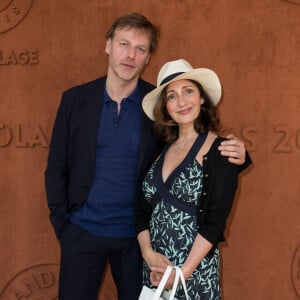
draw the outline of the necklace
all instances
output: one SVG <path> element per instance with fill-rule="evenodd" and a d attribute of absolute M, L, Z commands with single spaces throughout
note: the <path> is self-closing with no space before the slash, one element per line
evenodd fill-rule
<path fill-rule="evenodd" d="M 176 151 L 177 153 L 184 149 L 184 148 L 187 144 L 188 143 L 188 139 L 184 139 L 182 143 L 175 142 L 174 145 L 175 149 L 175 153 Z"/>

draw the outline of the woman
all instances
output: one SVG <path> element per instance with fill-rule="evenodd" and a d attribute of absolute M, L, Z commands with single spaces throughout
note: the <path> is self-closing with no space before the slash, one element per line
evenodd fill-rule
<path fill-rule="evenodd" d="M 145 285 L 151 286 L 157 286 L 167 265 L 175 265 L 181 267 L 185 278 L 190 299 L 221 299 L 219 276 L 219 256 L 218 243 L 224 241 L 223 235 L 238 183 L 238 166 L 231 163 L 219 153 L 217 148 L 224 139 L 216 135 L 220 125 L 216 105 L 219 101 L 221 96 L 221 85 L 217 76 L 213 71 L 203 68 L 193 69 L 187 61 L 181 59 L 166 63 L 161 69 L 158 75 L 158 88 L 147 94 L 143 101 L 142 105 L 145 112 L 155 123 L 155 131 L 168 145 L 150 169 L 143 183 L 143 196 L 138 206 L 137 213 L 137 219 L 138 239 L 144 260 L 143 280 Z M 183 291 L 180 286 L 175 296 L 179 299 L 185 299 Z M 171 288 L 174 276 L 167 283 L 167 288 Z"/>

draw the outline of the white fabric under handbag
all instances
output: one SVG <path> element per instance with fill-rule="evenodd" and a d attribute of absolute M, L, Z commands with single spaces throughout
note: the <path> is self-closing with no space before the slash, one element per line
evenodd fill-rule
<path fill-rule="evenodd" d="M 175 295 L 178 285 L 179 281 L 179 277 L 181 279 L 181 283 L 183 287 L 185 294 L 187 300 L 189 300 L 189 298 L 187 292 L 185 281 L 183 274 L 180 268 L 175 266 L 167 266 L 166 270 L 157 289 L 154 288 L 150 288 L 144 285 L 138 300 L 176 300 Z M 164 290 L 166 284 L 171 274 L 173 269 L 175 269 L 176 273 L 172 289 L 171 291 Z"/>

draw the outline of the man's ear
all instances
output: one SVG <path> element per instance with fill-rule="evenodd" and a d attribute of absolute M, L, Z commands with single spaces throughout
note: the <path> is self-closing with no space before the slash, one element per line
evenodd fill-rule
<path fill-rule="evenodd" d="M 151 57 L 150 53 L 145 63 L 146 65 L 149 64 Z"/>
<path fill-rule="evenodd" d="M 111 38 L 110 38 L 106 40 L 105 52 L 106 54 L 110 54 L 111 44 Z"/>

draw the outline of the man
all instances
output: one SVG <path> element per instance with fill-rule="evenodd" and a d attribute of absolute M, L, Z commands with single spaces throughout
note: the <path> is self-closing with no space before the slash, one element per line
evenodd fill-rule
<path fill-rule="evenodd" d="M 95 300 L 108 259 L 118 292 L 118 300 L 137 300 L 141 287 L 141 256 L 136 237 L 134 217 L 134 205 L 136 194 L 147 170 L 164 145 L 153 136 L 152 121 L 142 112 L 141 101 L 145 95 L 153 89 L 152 85 L 139 78 L 157 44 L 158 29 L 142 15 L 134 13 L 119 18 L 113 23 L 106 36 L 106 52 L 108 56 L 108 65 L 107 76 L 71 89 L 63 93 L 62 100 L 55 120 L 45 178 L 46 191 L 51 221 L 61 245 L 61 257 L 59 287 L 59 300 Z M 245 161 L 245 150 L 243 144 L 235 138 L 222 148 L 234 163 L 241 164 Z"/>

